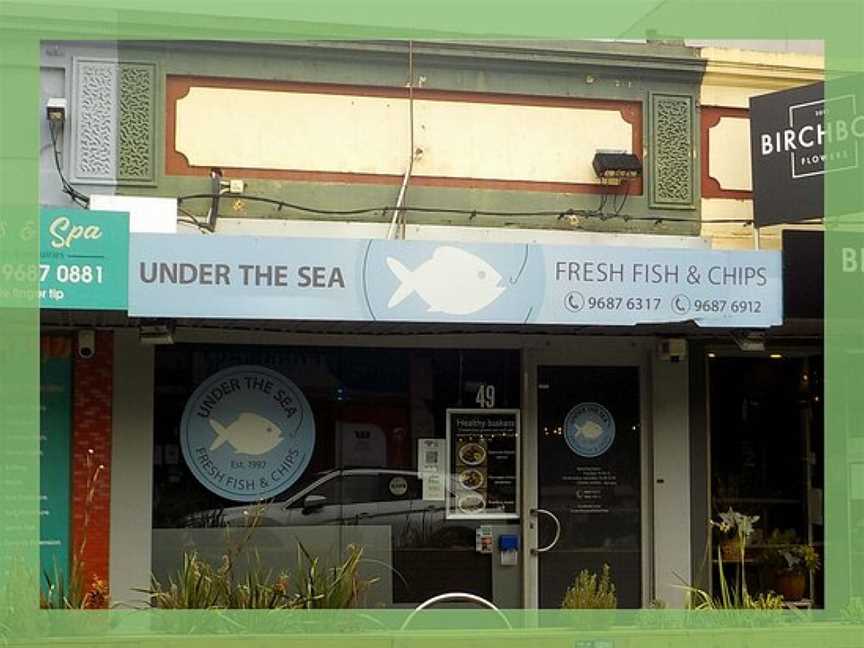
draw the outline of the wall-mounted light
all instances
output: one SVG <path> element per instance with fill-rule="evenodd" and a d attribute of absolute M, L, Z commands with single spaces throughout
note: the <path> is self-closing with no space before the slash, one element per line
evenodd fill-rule
<path fill-rule="evenodd" d="M 766 333 L 759 331 L 737 331 L 730 334 L 741 351 L 750 352 L 765 352 Z"/>
<path fill-rule="evenodd" d="M 174 324 L 170 322 L 168 323 L 152 323 L 142 324 L 139 328 L 139 340 L 141 344 L 152 345 L 167 345 L 174 344 Z"/>
<path fill-rule="evenodd" d="M 599 178 L 608 182 L 618 184 L 621 180 L 639 177 L 642 173 L 642 163 L 636 155 L 622 151 L 601 151 L 596 152 L 592 163 L 595 173 Z"/>

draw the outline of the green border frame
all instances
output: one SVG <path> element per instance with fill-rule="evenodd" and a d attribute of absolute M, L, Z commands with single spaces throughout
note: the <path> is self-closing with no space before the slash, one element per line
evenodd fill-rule
<path fill-rule="evenodd" d="M 425 611 L 404 630 L 405 610 L 269 612 L 245 611 L 130 611 L 82 612 L 44 611 L 36 609 L 38 558 L 38 354 L 39 316 L 35 268 L 38 257 L 38 154 L 39 40 L 208 39 L 246 40 L 404 38 L 534 39 L 643 38 L 650 30 L 670 38 L 825 39 L 828 71 L 859 72 L 864 64 L 864 6 L 859 2 L 823 2 L 816 0 L 729 1 L 643 0 L 497 2 L 492 0 L 361 1 L 93 0 L 0 0 L 0 512 L 0 645 L 146 645 L 158 641 L 169 645 L 214 646 L 253 641 L 258 646 L 309 645 L 499 645 L 503 643 L 577 647 L 726 644 L 761 646 L 864 645 L 864 626 L 844 623 L 838 613 L 850 598 L 849 574 L 864 571 L 864 539 L 849 534 L 850 447 L 862 436 L 856 425 L 864 419 L 864 401 L 855 390 L 864 360 L 864 274 L 842 274 L 835 260 L 841 244 L 864 248 L 862 217 L 841 216 L 826 218 L 826 403 L 826 538 L 829 549 L 826 567 L 827 610 L 802 613 L 689 613 L 673 610 L 595 612 L 507 611 L 508 630 L 500 616 L 490 612 L 458 610 Z M 845 190 L 827 176 L 826 204 Z"/>

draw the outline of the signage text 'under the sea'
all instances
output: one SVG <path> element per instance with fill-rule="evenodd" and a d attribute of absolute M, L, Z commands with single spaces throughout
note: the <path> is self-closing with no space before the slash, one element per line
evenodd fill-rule
<path fill-rule="evenodd" d="M 345 288 L 345 280 L 343 270 L 338 266 L 304 266 L 294 267 L 286 265 L 262 264 L 243 264 L 231 265 L 223 263 L 190 263 L 140 262 L 139 267 L 139 279 L 146 284 L 198 284 L 204 286 L 236 285 L 249 286 L 267 286 L 284 287 L 292 285 L 302 288 Z"/>

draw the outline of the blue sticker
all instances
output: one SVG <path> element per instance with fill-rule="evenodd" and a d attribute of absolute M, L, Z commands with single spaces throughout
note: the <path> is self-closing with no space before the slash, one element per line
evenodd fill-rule
<path fill-rule="evenodd" d="M 606 452 L 614 442 L 616 429 L 614 420 L 610 412 L 600 404 L 588 402 L 580 404 L 572 408 L 565 418 L 564 429 L 564 437 L 568 446 L 573 452 L 582 457 L 591 458 L 599 456 Z"/>
<path fill-rule="evenodd" d="M 304 472 L 310 461 L 315 445 L 315 425 L 310 405 L 297 386 L 281 374 L 260 366 L 238 366 L 214 374 L 197 388 L 187 403 L 181 420 L 180 437 L 184 459 L 195 477 L 210 491 L 229 500 L 249 502 L 270 498 L 289 488 Z"/>

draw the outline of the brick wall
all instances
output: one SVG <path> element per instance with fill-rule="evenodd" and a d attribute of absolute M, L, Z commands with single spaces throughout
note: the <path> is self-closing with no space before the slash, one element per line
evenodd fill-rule
<path fill-rule="evenodd" d="M 99 331 L 96 338 L 96 353 L 91 359 L 82 359 L 76 355 L 73 376 L 72 498 L 72 551 L 75 556 L 80 551 L 83 558 L 85 584 L 88 588 L 97 577 L 108 584 L 109 562 L 110 499 L 113 369 L 113 338 L 111 333 Z"/>

